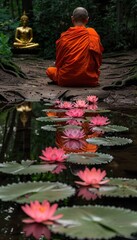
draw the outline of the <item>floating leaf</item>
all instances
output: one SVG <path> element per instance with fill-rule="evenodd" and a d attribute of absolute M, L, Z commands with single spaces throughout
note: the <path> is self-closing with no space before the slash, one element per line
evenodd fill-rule
<path fill-rule="evenodd" d="M 56 109 L 44 109 L 41 111 L 46 112 L 56 112 L 54 113 L 58 112 L 56 113 L 65 112 L 68 110 L 64 109 L 58 109 L 60 108 Z"/>
<path fill-rule="evenodd" d="M 108 182 L 106 186 L 101 186 L 101 188 L 99 190 L 99 194 L 101 195 L 115 197 L 128 197 L 132 196 L 133 197 L 137 197 L 137 180 L 135 179 L 116 178 L 112 178 L 111 177 L 110 182 Z"/>
<path fill-rule="evenodd" d="M 55 170 L 55 168 L 58 166 L 55 164 L 33 164 L 37 161 L 26 160 L 28 161 L 23 161 L 20 163 L 14 162 L 16 161 L 1 163 L 0 166 L 0 172 L 11 174 L 17 175 L 17 174 L 21 175 L 21 174 L 25 175 L 29 174 L 44 173 Z"/>
<path fill-rule="evenodd" d="M 64 122 L 69 120 L 72 118 L 66 117 L 62 118 L 54 117 L 48 117 L 44 116 L 46 117 L 40 117 L 35 119 L 42 122 Z"/>
<path fill-rule="evenodd" d="M 69 197 L 75 193 L 75 190 L 70 186 L 57 182 L 22 182 L 21 184 L 21 182 L 17 184 L 14 183 L 10 185 L 0 187 L 0 199 L 3 201 L 14 201 L 20 203 L 30 203 L 28 202 L 37 200 L 41 202 L 46 199 L 47 200 L 51 202 L 61 200 L 66 198 Z"/>
<path fill-rule="evenodd" d="M 115 125 L 108 125 L 106 126 L 98 126 L 100 127 L 96 126 L 91 129 L 94 131 L 112 132 L 117 132 L 128 131 L 129 129 L 127 127 Z"/>
<path fill-rule="evenodd" d="M 48 107 L 49 105 L 49 107 L 54 106 L 54 103 L 50 102 L 43 104 Z"/>
<path fill-rule="evenodd" d="M 64 126 L 57 126 L 57 128 L 62 130 L 71 129 L 81 129 L 82 127 L 81 126 L 73 125 L 66 125 Z"/>
<path fill-rule="evenodd" d="M 103 138 L 99 137 L 95 137 L 97 138 L 92 138 L 86 139 L 87 142 L 93 144 L 97 145 L 110 146 L 115 146 L 115 145 L 117 146 L 124 145 L 132 143 L 132 140 L 131 139 L 116 137 L 105 137 Z"/>
<path fill-rule="evenodd" d="M 111 111 L 112 110 L 104 109 L 100 109 L 98 108 L 97 110 L 85 109 L 85 112 L 88 113 L 107 113 Z"/>
<path fill-rule="evenodd" d="M 101 164 L 111 162 L 113 158 L 112 156 L 108 154 L 99 153 L 95 152 L 97 153 L 89 152 L 84 152 L 80 153 L 73 153 L 69 154 L 69 159 L 68 157 L 67 162 L 71 162 L 73 163 L 86 165 L 89 164 L 87 165 Z"/>
<path fill-rule="evenodd" d="M 58 126 L 55 125 L 44 125 L 46 126 L 42 126 L 41 129 L 48 131 L 56 131 L 56 127 Z"/>
<path fill-rule="evenodd" d="M 57 214 L 61 213 L 63 214 L 63 218 L 59 220 L 60 224 L 56 225 L 53 225 L 51 229 L 55 233 L 65 234 L 67 236 L 80 239 L 108 239 L 117 236 L 123 237 L 127 237 L 127 238 L 131 236 L 131 234 L 137 232 L 137 214 L 136 212 L 125 209 L 117 208 L 113 207 L 95 206 L 73 206 L 73 208 L 70 207 L 58 209 Z"/>

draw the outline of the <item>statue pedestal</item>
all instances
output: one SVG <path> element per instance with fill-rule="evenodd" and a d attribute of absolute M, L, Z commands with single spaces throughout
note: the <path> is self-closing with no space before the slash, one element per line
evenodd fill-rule
<path fill-rule="evenodd" d="M 26 49 L 24 48 L 13 48 L 12 50 L 13 54 L 30 54 L 28 55 L 34 54 L 35 55 L 39 53 L 40 52 L 40 48 L 39 47 L 37 48 L 29 48 L 31 49 L 27 48 Z"/>

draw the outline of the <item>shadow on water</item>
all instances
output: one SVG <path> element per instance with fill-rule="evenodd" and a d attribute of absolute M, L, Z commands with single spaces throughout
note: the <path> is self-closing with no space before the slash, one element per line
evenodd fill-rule
<path fill-rule="evenodd" d="M 43 115 L 42 110 L 44 107 L 43 103 L 36 102 L 34 103 L 30 102 L 24 104 L 22 110 L 21 106 L 12 106 L 4 109 L 0 114 L 0 162 L 11 161 L 21 162 L 21 160 L 34 159 L 38 160 L 42 150 L 47 146 L 55 146 L 55 132 L 43 131 L 40 127 L 44 124 L 35 119 Z M 103 165 L 102 169 L 106 169 L 108 177 L 137 178 L 137 160 L 136 156 L 137 146 L 137 117 L 136 110 L 128 109 L 122 111 L 117 109 L 107 114 L 110 119 L 112 124 L 121 125 L 128 127 L 130 131 L 119 134 L 118 136 L 130 138 L 133 140 L 133 144 L 120 147 L 105 147 L 99 148 L 101 152 L 110 154 L 114 157 L 113 161 L 108 164 Z M 19 204 L 11 202 L 4 202 L 0 201 L 0 240 L 12 240 L 37 239 L 32 237 L 26 236 L 24 235 L 23 230 L 22 218 L 24 217 Z M 136 198 L 117 198 L 105 197 L 97 198 L 93 196 L 92 200 L 87 200 L 81 197 L 77 188 L 76 192 L 77 196 L 73 196 L 63 201 L 63 200 L 59 202 L 59 206 L 88 205 L 88 204 L 95 205 L 114 206 L 124 208 L 126 208 L 137 211 Z M 34 175 L 29 176 L 9 175 L 1 173 L 0 176 L 1 185 L 7 185 L 5 184 L 29 180 L 41 180 L 59 181 L 74 185 L 74 181 L 75 177 L 71 174 L 76 170 L 74 165 L 69 164 L 68 169 L 55 176 L 48 173 L 46 174 L 39 174 L 39 178 Z M 70 239 L 59 235 L 52 234 L 52 240 Z M 128 239 L 121 237 L 113 238 L 113 239 L 121 240 Z M 135 239 L 137 239 L 136 235 Z"/>

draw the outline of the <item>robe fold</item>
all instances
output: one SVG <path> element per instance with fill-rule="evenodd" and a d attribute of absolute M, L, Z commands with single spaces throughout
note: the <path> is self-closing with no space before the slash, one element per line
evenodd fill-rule
<path fill-rule="evenodd" d="M 103 48 L 101 44 L 99 34 L 92 28 L 87 28 L 83 26 L 76 26 L 74 27 L 70 27 L 66 32 L 62 33 L 60 38 L 56 42 L 56 62 L 55 67 L 49 67 L 46 71 L 48 77 L 54 81 L 60 86 L 71 86 L 69 87 L 78 86 L 76 87 L 85 86 L 89 86 L 93 87 L 99 85 L 99 76 L 100 72 L 99 69 L 101 64 Z"/>

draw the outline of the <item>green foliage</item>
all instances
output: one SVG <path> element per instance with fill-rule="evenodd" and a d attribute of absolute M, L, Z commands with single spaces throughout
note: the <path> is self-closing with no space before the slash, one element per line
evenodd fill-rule
<path fill-rule="evenodd" d="M 9 41 L 10 43 L 13 42 L 14 37 L 15 33 L 15 30 L 18 25 L 19 25 L 19 21 L 16 19 L 12 19 L 11 15 L 8 9 L 7 8 L 3 8 L 1 9 L 0 7 L 0 33 L 2 33 L 8 36 L 9 37 Z"/>
<path fill-rule="evenodd" d="M 42 54 L 47 58 L 55 57 L 55 43 L 58 38 L 62 32 L 67 30 L 68 27 L 72 26 L 71 20 L 70 16 L 71 16 L 74 9 L 79 6 L 83 6 L 88 10 L 89 14 L 89 20 L 88 27 L 94 27 L 100 35 L 103 44 L 105 48 L 105 51 L 132 48 L 136 46 L 137 38 L 136 32 L 137 28 L 137 13 L 137 0 L 127 1 L 109 0 L 103 1 L 87 0 L 83 1 L 79 0 L 68 0 L 64 1 L 56 0 L 35 0 L 33 4 L 34 12 L 34 23 L 35 33 L 37 36 L 37 40 L 40 44 L 43 50 Z"/>
<path fill-rule="evenodd" d="M 9 39 L 7 36 L 2 33 L 0 33 L 0 58 L 9 59 L 11 57 L 12 53 L 11 52 L 11 48 L 10 48 L 8 43 Z"/>

